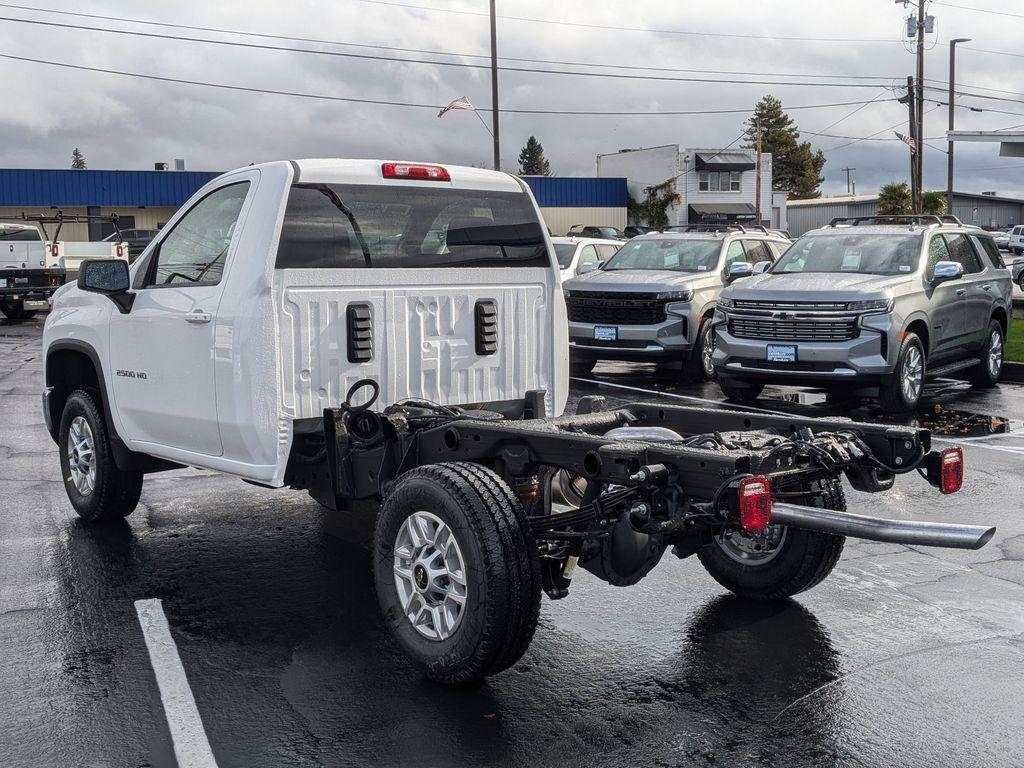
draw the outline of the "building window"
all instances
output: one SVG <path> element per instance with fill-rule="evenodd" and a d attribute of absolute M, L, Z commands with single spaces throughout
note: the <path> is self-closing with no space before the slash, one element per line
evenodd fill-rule
<path fill-rule="evenodd" d="M 699 171 L 698 176 L 698 190 L 702 192 L 741 192 L 741 184 L 742 172 L 738 171 L 722 172 Z"/>

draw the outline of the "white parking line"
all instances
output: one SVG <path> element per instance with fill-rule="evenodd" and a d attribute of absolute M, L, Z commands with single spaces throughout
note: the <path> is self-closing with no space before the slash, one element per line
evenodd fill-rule
<path fill-rule="evenodd" d="M 169 728 L 179 768 L 216 768 L 216 763 L 181 662 L 176 645 L 170 633 L 169 627 L 160 599 L 136 600 L 135 606 L 156 678 Z"/>
<path fill-rule="evenodd" d="M 728 408 L 758 412 L 774 415 L 790 417 L 794 414 L 757 407 L 735 404 L 713 399 L 682 395 L 672 393 L 596 380 L 574 377 L 570 380 L 594 385 L 638 392 L 664 397 L 699 402 Z M 983 448 L 1000 452 L 1024 455 L 1024 448 L 1020 447 L 994 446 L 983 442 L 974 442 L 986 438 L 969 438 L 955 439 L 933 436 L 932 441 Z"/>

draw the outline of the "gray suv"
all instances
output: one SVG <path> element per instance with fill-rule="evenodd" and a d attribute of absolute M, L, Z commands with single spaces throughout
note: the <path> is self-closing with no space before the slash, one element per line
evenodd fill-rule
<path fill-rule="evenodd" d="M 724 291 L 717 304 L 712 362 L 723 391 L 728 398 L 747 402 L 757 397 L 766 383 L 823 386 L 840 399 L 866 387 L 877 388 L 883 410 L 903 413 L 917 405 L 926 376 L 945 376 L 962 371 L 976 385 L 991 386 L 999 380 L 1011 302 L 1012 281 L 990 234 L 947 217 L 916 216 L 885 218 L 835 219 L 829 226 L 804 234 L 768 272 L 742 281 Z"/>
<path fill-rule="evenodd" d="M 568 313 L 571 369 L 574 376 L 588 375 L 598 359 L 640 361 L 683 366 L 683 380 L 712 378 L 710 330 L 715 301 L 725 285 L 740 274 L 746 275 L 766 268 L 789 246 L 789 242 L 764 230 L 749 230 L 741 226 L 689 227 L 685 231 L 644 234 L 626 242 L 604 265 L 563 283 Z"/>

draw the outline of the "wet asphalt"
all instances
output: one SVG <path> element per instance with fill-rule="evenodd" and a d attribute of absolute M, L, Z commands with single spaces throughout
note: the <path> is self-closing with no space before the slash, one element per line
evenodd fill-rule
<path fill-rule="evenodd" d="M 139 509 L 122 526 L 99 528 L 79 523 L 64 496 L 55 447 L 46 433 L 39 406 L 41 317 L 18 325 L 0 321 L 0 767 L 175 767 L 170 734 L 133 603 L 144 598 L 161 599 L 218 766 L 704 766 L 1020 766 L 1024 759 L 1024 387 L 1005 385 L 983 393 L 949 381 L 930 385 L 919 420 L 964 447 L 968 469 L 963 492 L 944 498 L 915 475 L 903 476 L 891 492 L 873 496 L 849 492 L 851 509 L 892 517 L 997 524 L 995 540 L 977 553 L 849 541 L 838 567 L 822 585 L 785 603 L 753 604 L 728 596 L 695 561 L 669 557 L 637 587 L 618 590 L 581 573 L 566 600 L 544 603 L 537 638 L 520 664 L 473 690 L 450 690 L 424 681 L 406 664 L 384 631 L 374 597 L 364 519 L 340 520 L 298 492 L 263 490 L 211 472 L 184 470 L 148 477 Z M 675 396 L 721 399 L 714 385 L 680 388 L 644 365 L 601 363 L 589 383 L 574 382 L 573 395 L 600 393 L 617 402 L 654 396 L 605 386 L 652 388 Z M 835 415 L 820 393 L 769 388 L 757 406 L 787 412 Z M 881 420 L 870 403 L 842 412 L 860 420 Z"/>

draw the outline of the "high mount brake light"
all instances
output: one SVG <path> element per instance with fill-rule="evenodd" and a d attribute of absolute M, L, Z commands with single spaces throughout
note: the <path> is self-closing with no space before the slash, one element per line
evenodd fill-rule
<path fill-rule="evenodd" d="M 398 178 L 415 180 L 447 182 L 451 180 L 448 171 L 443 167 L 436 165 L 401 163 L 387 162 L 382 164 L 382 173 L 384 178 Z"/>
<path fill-rule="evenodd" d="M 756 533 L 765 530 L 771 522 L 771 490 L 769 480 L 761 475 L 741 480 L 738 490 L 739 514 L 742 530 L 749 533 Z"/>
<path fill-rule="evenodd" d="M 962 486 L 964 470 L 964 460 L 962 448 L 958 447 L 950 447 L 942 450 L 940 454 L 940 480 L 939 484 L 940 492 L 944 494 L 954 493 L 960 490 Z"/>

